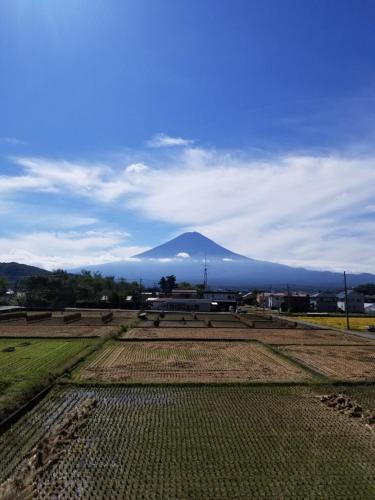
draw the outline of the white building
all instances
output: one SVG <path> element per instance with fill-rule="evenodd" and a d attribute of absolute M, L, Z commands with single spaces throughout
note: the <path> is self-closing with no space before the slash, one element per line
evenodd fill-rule
<path fill-rule="evenodd" d="M 365 302 L 364 305 L 364 312 L 367 314 L 375 314 L 375 303 L 369 303 Z"/>

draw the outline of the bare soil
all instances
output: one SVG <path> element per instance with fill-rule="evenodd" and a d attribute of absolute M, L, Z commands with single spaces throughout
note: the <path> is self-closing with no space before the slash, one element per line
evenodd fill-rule
<path fill-rule="evenodd" d="M 239 342 L 189 342 L 158 341 L 154 342 L 129 342 L 124 343 L 116 342 L 102 350 L 89 364 L 85 366 L 78 372 L 77 377 L 80 381 L 124 382 L 130 383 L 191 382 L 279 382 L 305 381 L 311 378 L 309 374 L 302 369 L 270 351 L 260 344 Z"/>

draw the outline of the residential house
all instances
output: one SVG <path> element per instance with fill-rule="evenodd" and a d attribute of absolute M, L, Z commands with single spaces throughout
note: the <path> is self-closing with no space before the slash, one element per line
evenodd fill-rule
<path fill-rule="evenodd" d="M 353 313 L 364 313 L 364 296 L 361 294 L 353 290 L 348 290 L 347 293 L 348 312 Z M 337 308 L 343 312 L 346 312 L 345 292 L 343 291 L 337 295 Z"/>
<path fill-rule="evenodd" d="M 278 293 L 269 293 L 265 294 L 264 301 L 264 307 L 274 310 L 279 310 L 284 299 L 285 295 L 285 293 L 280 292 Z"/>
<path fill-rule="evenodd" d="M 280 292 L 262 292 L 257 294 L 257 302 L 260 307 L 264 307 L 268 309 L 278 310 L 286 312 L 305 312 L 309 310 L 309 296 L 305 294 L 293 292 L 294 293 Z"/>
<path fill-rule="evenodd" d="M 280 307 L 280 311 L 285 312 L 290 312 L 294 313 L 299 312 L 308 312 L 310 309 L 310 298 L 308 294 L 298 293 L 286 293 Z"/>
<path fill-rule="evenodd" d="M 327 291 L 323 292 L 320 292 L 310 295 L 310 307 L 311 311 L 316 312 L 333 312 L 337 311 L 337 297 L 335 293 Z"/>

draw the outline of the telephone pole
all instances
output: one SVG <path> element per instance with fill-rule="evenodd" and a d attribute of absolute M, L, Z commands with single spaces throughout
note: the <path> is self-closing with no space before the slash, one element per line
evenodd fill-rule
<path fill-rule="evenodd" d="M 140 306 L 140 310 L 142 310 L 143 306 L 143 302 L 142 289 L 142 281 L 143 281 L 141 277 L 139 280 L 139 295 L 140 297 L 139 302 Z"/>
<path fill-rule="evenodd" d="M 206 291 L 208 286 L 208 280 L 207 263 L 206 255 L 205 253 L 204 268 L 204 291 Z"/>
<path fill-rule="evenodd" d="M 346 321 L 347 329 L 350 330 L 349 314 L 348 305 L 347 285 L 346 272 L 347 271 L 344 271 L 344 280 L 345 298 L 345 303 Z"/>

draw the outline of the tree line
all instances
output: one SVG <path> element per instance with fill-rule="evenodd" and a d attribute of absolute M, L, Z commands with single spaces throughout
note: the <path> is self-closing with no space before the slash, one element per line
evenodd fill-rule
<path fill-rule="evenodd" d="M 78 274 L 72 274 L 62 270 L 56 270 L 49 274 L 24 277 L 18 283 L 16 288 L 17 296 L 13 300 L 14 304 L 29 307 L 48 308 L 81 307 L 104 308 L 142 308 L 145 304 L 143 292 L 156 292 L 169 293 L 175 288 L 192 288 L 191 284 L 187 282 L 177 283 L 176 275 L 162 276 L 157 286 L 151 287 L 144 287 L 141 282 L 129 281 L 122 279 L 116 279 L 112 276 L 107 277 L 98 272 L 93 272 L 85 270 Z M 7 287 L 7 281 L 0 276 L 0 296 L 6 293 Z M 198 291 L 202 289 L 202 285 L 196 285 Z"/>
<path fill-rule="evenodd" d="M 75 307 L 111 307 L 115 308 L 126 307 L 138 307 L 140 300 L 140 285 L 136 282 L 129 282 L 124 279 L 117 280 L 113 277 L 103 277 L 100 272 L 83 271 L 78 274 L 72 274 L 62 270 L 58 270 L 48 275 L 26 277 L 20 280 L 17 286 L 18 298 L 18 304 L 28 307 L 45 307 L 52 308 Z"/>

